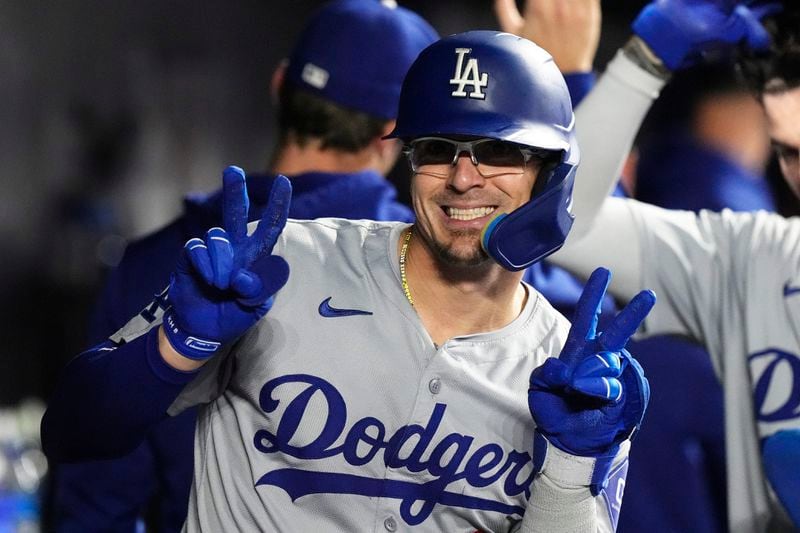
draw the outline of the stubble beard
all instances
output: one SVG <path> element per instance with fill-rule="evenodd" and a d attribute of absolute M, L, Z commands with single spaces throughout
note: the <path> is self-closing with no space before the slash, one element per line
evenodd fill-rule
<path fill-rule="evenodd" d="M 460 231 L 451 233 L 455 242 L 465 237 L 476 241 L 477 243 L 468 255 L 461 254 L 454 252 L 454 246 L 448 246 L 438 241 L 434 238 L 430 239 L 431 248 L 437 258 L 447 265 L 454 267 L 472 267 L 484 264 L 491 259 L 480 244 L 480 234 L 473 231 Z"/>

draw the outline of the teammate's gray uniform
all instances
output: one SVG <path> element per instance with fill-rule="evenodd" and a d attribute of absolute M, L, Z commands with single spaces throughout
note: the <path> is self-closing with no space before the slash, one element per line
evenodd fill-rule
<path fill-rule="evenodd" d="M 644 323 L 648 333 L 681 333 L 705 343 L 724 386 L 728 482 L 729 521 L 732 532 L 764 532 L 771 517 L 789 531 L 785 516 L 769 498 L 761 465 L 759 439 L 785 428 L 800 427 L 800 356 L 800 279 L 800 220 L 764 213 L 694 213 L 666 210 L 627 199 L 609 198 L 603 202 L 603 191 L 617 174 L 609 168 L 609 160 L 628 151 L 623 144 L 633 136 L 660 82 L 636 69 L 621 55 L 609 66 L 611 75 L 603 79 L 576 114 L 583 160 L 575 191 L 576 216 L 585 224 L 552 259 L 557 263 L 587 276 L 597 263 L 605 265 L 615 274 L 611 292 L 628 299 L 644 285 L 656 291 L 658 302 Z M 603 114 L 602 130 L 588 126 L 596 123 Z M 704 391 L 687 391 L 702 401 Z M 596 218 L 590 213 L 603 204 Z M 614 109 L 623 110 L 621 115 L 612 115 Z"/>
<path fill-rule="evenodd" d="M 538 476 L 530 487 L 534 495 L 528 502 L 534 424 L 526 402 L 530 371 L 561 351 L 570 324 L 529 285 L 527 303 L 519 317 L 501 330 L 455 338 L 436 348 L 404 294 L 399 279 L 397 242 L 406 224 L 322 219 L 315 221 L 289 221 L 274 251 L 288 260 L 292 273 L 269 313 L 238 342 L 230 353 L 212 359 L 172 405 L 172 413 L 192 404 L 212 401 L 201 410 L 196 438 L 195 476 L 186 528 L 191 531 L 406 531 L 415 523 L 414 531 L 505 531 L 517 529 L 526 505 L 525 524 L 535 524 L 538 531 L 611 531 L 602 497 L 592 498 L 587 488 L 591 471 L 581 459 L 551 457 L 566 480 L 585 479 L 585 490 L 563 489 L 546 476 Z M 387 465 L 388 451 L 399 447 L 400 453 Z M 627 442 L 618 454 L 617 463 L 627 455 Z M 426 499 L 417 499 L 423 486 L 428 490 Z"/>

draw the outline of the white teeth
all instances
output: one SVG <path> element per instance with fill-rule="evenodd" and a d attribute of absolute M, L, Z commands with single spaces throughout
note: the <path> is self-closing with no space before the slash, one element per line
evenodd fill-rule
<path fill-rule="evenodd" d="M 468 221 L 486 216 L 492 213 L 497 208 L 493 207 L 481 207 L 466 209 L 462 209 L 446 206 L 446 212 L 449 217 L 457 220 Z"/>

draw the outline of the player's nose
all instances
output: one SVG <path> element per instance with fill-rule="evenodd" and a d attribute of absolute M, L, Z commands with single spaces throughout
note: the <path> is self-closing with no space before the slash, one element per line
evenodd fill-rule
<path fill-rule="evenodd" d="M 454 190 L 461 191 L 465 191 L 475 187 L 482 187 L 485 183 L 485 179 L 479 172 L 477 166 L 472 163 L 469 153 L 463 151 L 458 157 L 454 166 L 449 175 L 447 182 L 448 187 Z"/>

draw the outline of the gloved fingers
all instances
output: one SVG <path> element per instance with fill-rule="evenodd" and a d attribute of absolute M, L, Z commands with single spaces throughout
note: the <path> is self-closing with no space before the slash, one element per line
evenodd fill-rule
<path fill-rule="evenodd" d="M 634 334 L 646 317 L 649 312 L 655 304 L 656 298 L 655 293 L 649 290 L 645 290 L 638 293 L 616 316 L 599 338 L 599 342 L 603 348 L 609 351 L 615 352 L 624 348 L 629 338 Z"/>
<path fill-rule="evenodd" d="M 768 5 L 760 6 L 757 12 L 742 5 L 737 6 L 735 12 L 743 27 L 745 39 L 749 47 L 754 50 L 763 50 L 768 49 L 771 43 L 771 38 L 768 31 L 765 29 L 760 20 L 762 17 L 779 12 L 782 6 Z"/>
<path fill-rule="evenodd" d="M 570 330 L 564 347 L 559 358 L 567 363 L 574 362 L 586 341 L 594 338 L 603 299 L 612 274 L 607 269 L 600 267 L 593 272 L 587 282 L 577 303 Z"/>
<path fill-rule="evenodd" d="M 229 288 L 233 265 L 234 254 L 232 245 L 225 231 L 221 227 L 210 228 L 206 234 L 206 241 L 213 271 L 213 285 L 220 290 L 224 290 Z"/>
<path fill-rule="evenodd" d="M 238 296 L 238 301 L 249 301 L 259 296 L 262 292 L 263 284 L 256 274 L 244 269 L 238 269 L 231 279 L 231 287 Z"/>
<path fill-rule="evenodd" d="M 261 305 L 282 288 L 288 280 L 289 272 L 289 265 L 282 257 L 270 255 L 258 261 L 251 270 L 240 269 L 232 276 L 231 287 L 240 296 L 236 299 L 245 306 L 254 307 Z"/>
<path fill-rule="evenodd" d="M 184 246 L 184 255 L 185 259 L 201 277 L 206 284 L 213 285 L 214 279 L 214 275 L 209 254 L 208 249 L 204 241 L 198 238 L 193 238 L 186 242 Z M 178 270 L 181 270 L 184 259 L 182 258 L 179 262 Z"/>
<path fill-rule="evenodd" d="M 617 353 L 605 351 L 594 354 L 582 360 L 572 372 L 572 379 L 602 377 L 619 377 L 622 371 L 621 360 Z"/>
<path fill-rule="evenodd" d="M 649 380 L 645 377 L 643 368 L 637 360 L 626 350 L 621 350 L 620 354 L 623 361 L 623 372 L 619 379 L 624 383 L 626 398 L 625 428 L 632 428 L 639 425 L 649 402 L 650 394 Z"/>
<path fill-rule="evenodd" d="M 246 239 L 249 208 L 249 200 L 247 192 L 245 173 L 242 169 L 236 166 L 229 166 L 223 172 L 223 226 L 227 232 L 231 241 L 235 243 L 239 243 Z"/>
<path fill-rule="evenodd" d="M 572 389 L 585 395 L 602 399 L 614 402 L 618 402 L 622 396 L 622 384 L 618 379 L 611 377 L 587 377 L 574 379 L 570 385 Z"/>
<path fill-rule="evenodd" d="M 289 211 L 291 199 L 291 182 L 284 176 L 278 175 L 273 182 L 268 203 L 255 231 L 248 241 L 244 265 L 248 266 L 259 259 L 272 253 L 273 248 L 285 226 Z"/>
<path fill-rule="evenodd" d="M 562 388 L 568 384 L 570 375 L 568 366 L 562 361 L 556 358 L 550 357 L 541 365 L 532 371 L 530 379 L 530 386 L 548 389 L 558 389 Z"/>

